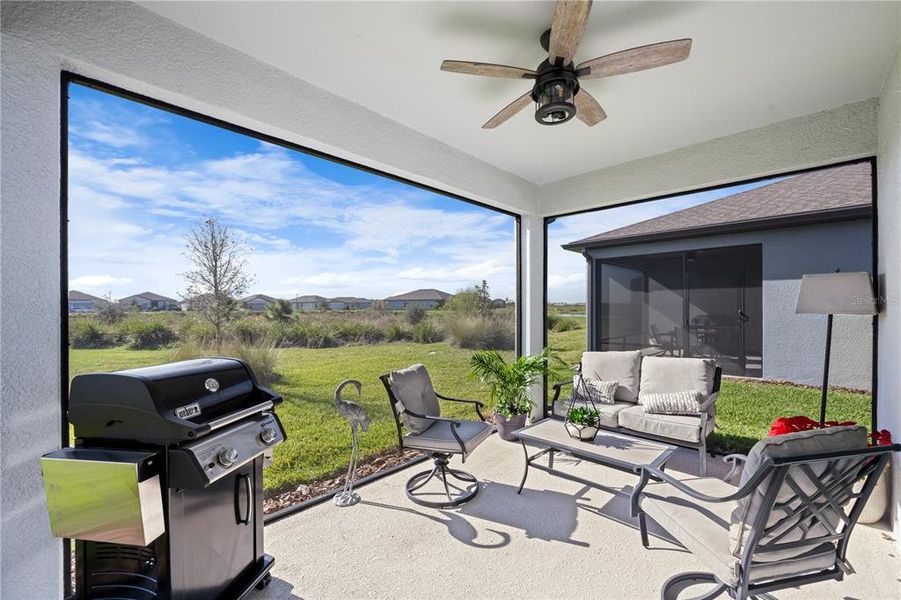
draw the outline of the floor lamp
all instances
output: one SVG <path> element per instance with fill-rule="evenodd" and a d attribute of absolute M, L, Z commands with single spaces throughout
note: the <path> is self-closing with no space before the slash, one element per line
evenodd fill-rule
<path fill-rule="evenodd" d="M 874 316 L 878 309 L 869 272 L 837 272 L 821 274 L 807 274 L 803 275 L 795 314 L 827 314 L 827 325 L 824 368 L 819 421 L 821 426 L 825 423 L 833 320 L 835 314 L 862 315 Z"/>

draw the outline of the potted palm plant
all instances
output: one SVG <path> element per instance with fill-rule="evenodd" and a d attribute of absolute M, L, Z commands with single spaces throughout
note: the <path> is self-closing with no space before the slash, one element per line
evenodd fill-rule
<path fill-rule="evenodd" d="M 539 382 L 544 375 L 557 373 L 567 365 L 547 347 L 541 352 L 531 356 L 522 356 L 508 363 L 499 352 L 492 350 L 479 351 L 473 354 L 470 363 L 473 374 L 489 386 L 490 399 L 494 407 L 494 417 L 498 432 L 501 438 L 508 441 L 516 441 L 513 432 L 525 426 L 527 415 L 532 411 L 532 403 L 528 393 L 529 387 Z"/>

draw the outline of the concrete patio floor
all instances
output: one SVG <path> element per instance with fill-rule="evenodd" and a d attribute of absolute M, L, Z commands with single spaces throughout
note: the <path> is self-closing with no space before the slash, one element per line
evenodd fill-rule
<path fill-rule="evenodd" d="M 637 526 L 628 511 L 628 493 L 634 480 L 632 475 L 558 456 L 554 465 L 606 486 L 603 491 L 532 469 L 522 495 L 515 494 L 524 468 L 521 445 L 505 442 L 495 435 L 486 440 L 463 467 L 478 477 L 482 487 L 477 498 L 455 510 L 428 509 L 412 504 L 405 496 L 402 483 L 425 463 L 386 477 L 360 489 L 362 503 L 342 510 L 327 502 L 265 527 L 266 550 L 277 558 L 270 587 L 254 596 L 262 600 L 345 598 L 557 598 L 656 599 L 665 580 L 678 572 L 706 569 L 700 561 L 671 541 L 667 533 L 651 521 L 651 549 L 641 547 Z M 779 599 L 901 599 L 901 560 L 891 536 L 883 527 L 859 526 L 852 537 L 849 558 L 857 573 L 840 582 L 827 582 L 775 593 Z M 697 476 L 696 453 L 681 449 L 671 460 L 666 471 L 686 480 Z M 726 470 L 719 459 L 710 459 L 710 475 L 722 476 Z"/>

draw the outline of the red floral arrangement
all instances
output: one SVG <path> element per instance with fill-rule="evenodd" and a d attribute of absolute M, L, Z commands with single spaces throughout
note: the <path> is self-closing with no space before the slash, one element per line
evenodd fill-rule
<path fill-rule="evenodd" d="M 784 417 L 776 419 L 771 425 L 768 435 L 769 437 L 790 433 L 821 428 L 819 422 L 804 416 L 796 416 L 792 417 Z M 888 430 L 883 430 L 870 433 L 871 443 L 872 446 L 884 446 L 891 445 L 892 441 L 891 434 Z M 828 421 L 824 423 L 823 427 L 828 427 L 856 425 L 854 421 L 837 422 L 839 421 Z"/>

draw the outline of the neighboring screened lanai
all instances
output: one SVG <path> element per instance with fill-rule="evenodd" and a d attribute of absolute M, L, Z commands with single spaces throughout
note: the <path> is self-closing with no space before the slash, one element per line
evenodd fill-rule
<path fill-rule="evenodd" d="M 872 191 L 870 162 L 861 162 L 777 179 L 765 185 L 572 242 L 563 247 L 586 255 L 589 267 L 588 348 L 600 350 L 641 350 L 649 354 L 714 358 L 727 374 L 788 380 L 816 384 L 822 365 L 820 330 L 806 316 L 793 314 L 802 274 L 841 271 L 872 271 Z M 855 354 L 838 360 L 835 384 L 862 389 L 870 388 L 872 321 L 866 318 L 842 322 Z"/>

